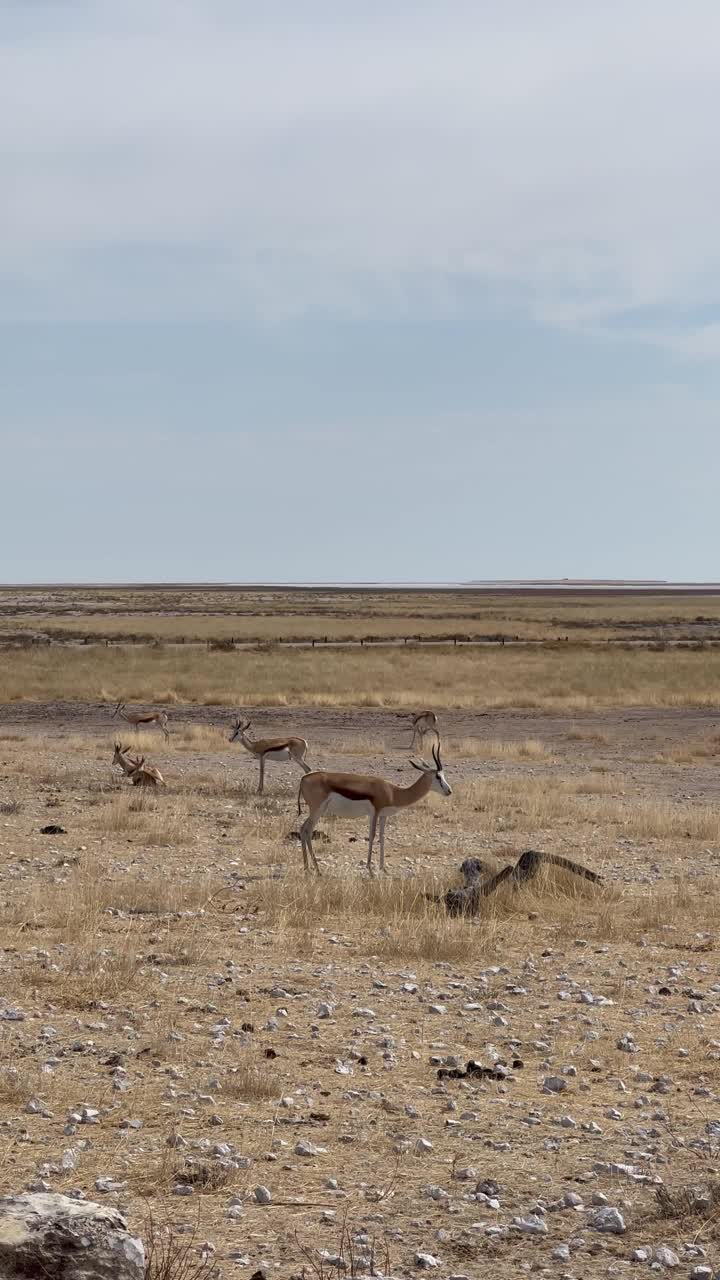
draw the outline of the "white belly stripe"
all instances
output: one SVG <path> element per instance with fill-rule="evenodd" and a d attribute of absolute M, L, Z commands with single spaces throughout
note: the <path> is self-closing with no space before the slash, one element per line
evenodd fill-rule
<path fill-rule="evenodd" d="M 370 801 L 365 799 L 351 800 L 336 792 L 332 792 L 325 812 L 330 815 L 354 818 L 369 817 L 373 811 L 373 807 Z"/>

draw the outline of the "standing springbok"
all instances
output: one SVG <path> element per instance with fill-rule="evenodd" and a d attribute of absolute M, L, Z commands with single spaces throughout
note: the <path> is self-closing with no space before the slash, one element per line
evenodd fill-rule
<path fill-rule="evenodd" d="M 305 801 L 310 811 L 300 830 L 304 866 L 305 872 L 309 870 L 308 853 L 312 860 L 316 873 L 321 873 L 312 845 L 312 835 L 316 825 L 323 814 L 355 818 L 368 816 L 369 822 L 367 870 L 373 875 L 372 854 L 375 835 L 379 830 L 380 850 L 379 864 L 381 872 L 385 872 L 384 834 L 386 822 L 393 814 L 418 802 L 433 790 L 447 797 L 453 792 L 444 775 L 439 743 L 432 749 L 433 763 L 411 760 L 411 764 L 422 775 L 409 787 L 402 787 L 373 776 L 318 771 L 310 772 L 301 780 L 298 796 L 298 813 L 301 813 L 301 800 Z"/>
<path fill-rule="evenodd" d="M 126 704 L 119 701 L 113 713 L 113 718 L 119 714 L 121 718 L 131 725 L 136 729 L 156 724 L 164 734 L 165 740 L 169 740 L 168 715 L 164 710 L 160 710 L 143 713 L 131 712 L 125 712 Z"/>
<path fill-rule="evenodd" d="M 123 747 L 116 741 L 114 745 L 113 765 L 117 764 L 130 779 L 133 785 L 154 786 L 160 784 L 164 785 L 164 779 L 160 771 L 154 766 L 146 765 L 144 756 L 134 759 L 128 755 L 129 747 Z"/>
<path fill-rule="evenodd" d="M 259 758 L 259 782 L 257 794 L 263 794 L 266 761 L 280 761 L 293 760 L 306 774 L 310 772 L 310 767 L 305 760 L 308 747 L 306 740 L 298 737 L 290 737 L 261 740 L 254 740 L 248 737 L 250 721 L 237 720 L 229 739 L 230 743 L 238 739 L 248 752 Z"/>
<path fill-rule="evenodd" d="M 439 741 L 438 720 L 436 713 L 430 710 L 426 710 L 410 715 L 412 730 L 412 738 L 408 750 L 413 751 L 418 740 L 422 751 L 425 737 L 432 732 Z"/>

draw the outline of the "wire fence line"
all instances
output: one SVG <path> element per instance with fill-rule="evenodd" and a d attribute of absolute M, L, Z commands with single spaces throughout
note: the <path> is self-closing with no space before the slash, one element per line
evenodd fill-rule
<path fill-rule="evenodd" d="M 61 646 L 129 647 L 167 649 L 178 647 L 203 648 L 210 652 L 225 653 L 256 651 L 270 651 L 280 648 L 309 649 L 494 648 L 561 649 L 566 647 L 598 649 L 613 647 L 628 649 L 643 648 L 661 650 L 668 648 L 698 650 L 720 647 L 720 633 L 700 637 L 616 636 L 603 638 L 583 637 L 523 637 L 516 635 L 469 635 L 465 634 L 386 636 L 371 635 L 351 638 L 335 638 L 331 636 L 309 637 L 200 638 L 178 636 L 166 639 L 145 635 L 117 635 L 106 637 L 81 634 L 6 635 L 0 638 L 0 649 Z"/>

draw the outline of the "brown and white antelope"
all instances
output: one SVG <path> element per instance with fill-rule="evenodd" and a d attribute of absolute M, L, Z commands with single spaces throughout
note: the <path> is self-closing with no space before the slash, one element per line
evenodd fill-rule
<path fill-rule="evenodd" d="M 113 713 L 113 718 L 118 715 L 135 729 L 157 725 L 163 733 L 166 741 L 169 740 L 168 715 L 164 710 L 159 710 L 147 712 L 126 712 L 126 704 L 119 701 Z"/>
<path fill-rule="evenodd" d="M 301 780 L 298 795 L 298 814 L 303 799 L 310 811 L 300 829 L 304 868 L 309 871 L 308 853 L 319 875 L 320 869 L 312 846 L 312 835 L 318 821 L 324 814 L 352 818 L 369 817 L 367 870 L 373 875 L 372 856 L 375 833 L 379 832 L 380 850 L 379 863 L 381 872 L 385 872 L 385 858 L 384 839 L 387 820 L 399 811 L 413 805 L 422 799 L 432 790 L 446 797 L 452 795 L 452 790 L 444 775 L 439 740 L 437 746 L 433 747 L 433 763 L 411 760 L 411 765 L 422 775 L 409 787 L 401 787 L 377 777 L 333 772 L 310 772 Z"/>
<path fill-rule="evenodd" d="M 439 742 L 438 721 L 437 714 L 429 709 L 410 716 L 412 728 L 412 737 L 409 750 L 413 751 L 418 740 L 421 751 L 426 736 L 432 733 Z"/>
<path fill-rule="evenodd" d="M 240 741 L 247 751 L 259 759 L 259 777 L 258 794 L 263 794 L 266 761 L 294 761 L 306 774 L 310 772 L 310 768 L 305 759 L 308 747 L 306 740 L 298 737 L 286 737 L 254 740 L 248 737 L 250 722 L 238 719 L 229 738 L 229 742 Z"/>
<path fill-rule="evenodd" d="M 164 779 L 160 771 L 154 766 L 146 765 L 144 756 L 135 759 L 127 755 L 129 748 L 123 747 L 116 741 L 114 745 L 113 765 L 117 764 L 130 779 L 133 785 L 154 786 L 160 784 L 164 785 Z"/>

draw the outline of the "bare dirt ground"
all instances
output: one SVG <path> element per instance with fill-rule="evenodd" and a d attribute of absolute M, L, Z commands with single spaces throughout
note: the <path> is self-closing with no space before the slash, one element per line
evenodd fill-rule
<path fill-rule="evenodd" d="M 130 738 L 166 776 L 166 790 L 142 796 L 110 773 L 113 737 L 127 738 L 102 704 L 17 702 L 0 707 L 0 918 L 3 970 L 0 998 L 0 1118 L 2 1185 L 78 1192 L 125 1207 L 135 1228 L 151 1215 L 202 1248 L 222 1276 L 368 1274 L 374 1248 L 375 1270 L 395 1277 L 547 1274 L 570 1277 L 629 1275 L 677 1262 L 676 1275 L 720 1266 L 720 1226 L 713 1188 L 720 1182 L 720 966 L 718 961 L 720 733 L 716 711 L 660 709 L 569 714 L 446 712 L 441 719 L 452 800 L 433 797 L 389 824 L 387 881 L 366 877 L 364 824 L 332 822 L 315 845 L 325 875 L 318 881 L 304 877 L 296 838 L 298 770 L 271 764 L 264 797 L 255 797 L 256 765 L 240 747 L 228 745 L 232 708 L 173 707 L 169 745 L 153 732 Z M 255 709 L 253 731 L 266 737 L 292 729 L 309 739 L 311 764 L 375 772 L 407 784 L 407 726 L 389 710 Z M 562 853 L 604 874 L 601 890 L 562 875 L 490 902 L 480 920 L 454 920 L 428 899 L 456 881 L 459 862 L 471 854 L 501 866 L 527 847 Z M 438 1079 L 438 1068 L 472 1059 L 508 1064 L 506 1079 Z M 678 1193 L 695 1183 L 707 1188 L 699 1201 Z"/>

